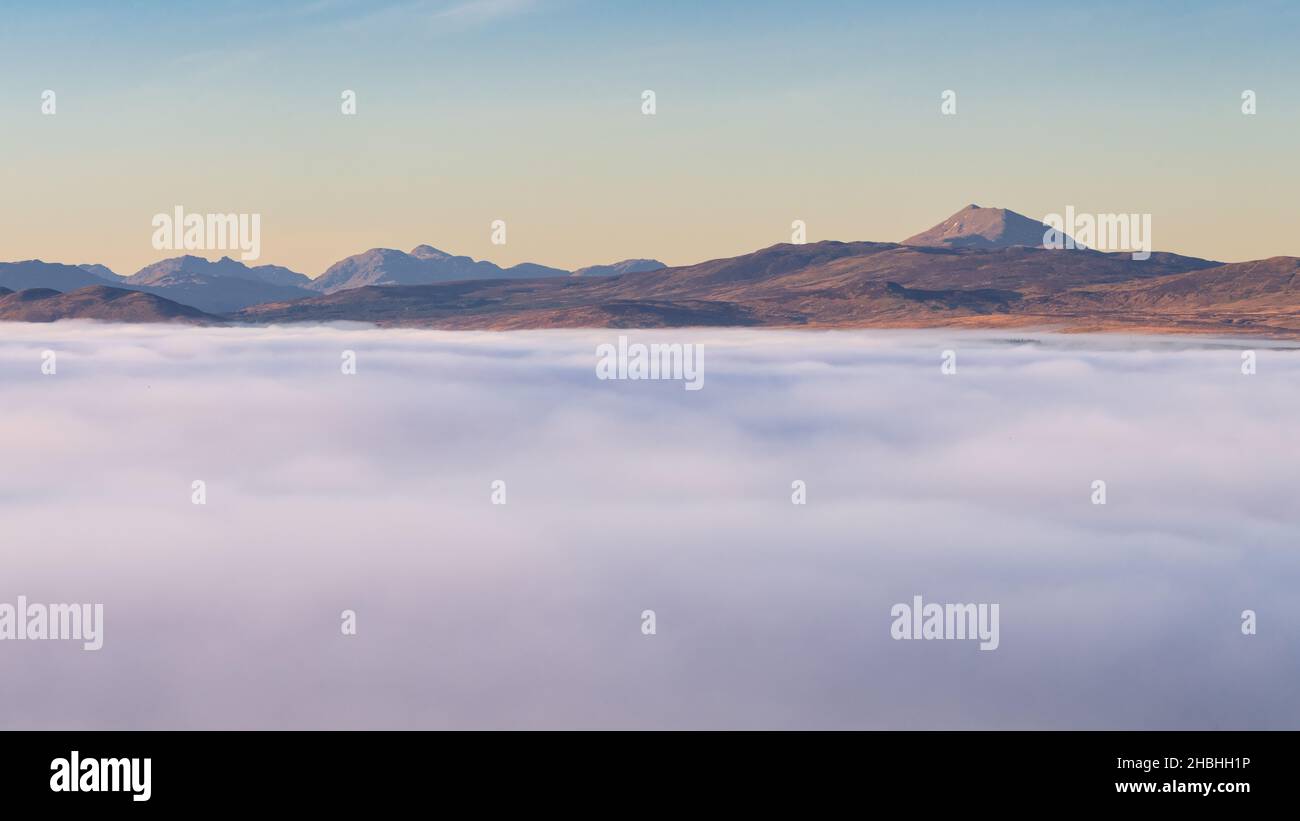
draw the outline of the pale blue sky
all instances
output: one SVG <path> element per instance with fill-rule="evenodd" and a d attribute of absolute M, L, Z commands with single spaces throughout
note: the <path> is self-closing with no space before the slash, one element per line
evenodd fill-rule
<path fill-rule="evenodd" d="M 1291 198 L 1300 181 L 1294 145 L 1300 119 L 1300 5 L 1289 2 L 1097 2 L 1060 10 L 1035 3 L 616 3 L 528 0 L 374 3 L 322 0 L 268 8 L 262 3 L 4 3 L 0 57 L 0 258 L 103 262 L 126 274 L 162 255 L 150 246 L 150 217 L 179 204 L 190 210 L 263 213 L 263 259 L 315 275 L 338 258 L 375 246 L 407 248 L 423 242 L 507 264 L 528 260 L 569 267 L 645 255 L 677 265 L 787 241 L 792 219 L 806 220 L 810 239 L 896 240 L 928 227 L 969 202 L 1007 207 L 1038 218 L 1069 206 L 1091 212 L 1150 212 L 1157 248 L 1228 260 L 1300 253 Z M 508 220 L 509 243 L 490 245 L 491 220 Z M 943 89 L 959 94 L 955 118 L 938 114 Z M 356 117 L 338 111 L 343 88 L 358 92 Z M 1258 115 L 1240 114 L 1242 89 L 1258 92 Z M 657 91 L 658 114 L 640 114 L 641 90 Z M 58 115 L 41 116 L 40 93 L 56 90 Z"/>

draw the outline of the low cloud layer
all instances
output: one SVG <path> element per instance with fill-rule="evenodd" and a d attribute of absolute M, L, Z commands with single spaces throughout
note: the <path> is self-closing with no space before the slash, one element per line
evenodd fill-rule
<path fill-rule="evenodd" d="M 595 349 L 621 332 L 452 333 L 336 327 L 186 329 L 65 323 L 0 326 L 1 599 L 104 604 L 104 647 L 89 653 L 77 642 L 0 640 L 0 726 L 7 728 L 1299 728 L 1300 510 L 1293 499 L 1300 474 L 1300 351 L 1259 342 L 1257 374 L 1241 374 L 1241 341 L 925 332 L 630 331 L 631 341 L 705 344 L 705 386 L 596 379 Z M 928 601 L 999 603 L 1000 646 L 988 653 L 969 641 L 892 641 L 890 608 L 917 595 Z M 357 636 L 339 634 L 342 610 L 357 611 Z M 1241 612 L 1258 612 L 1258 635 L 1241 635 Z M 507 482 L 507 505 L 490 504 L 490 482 Z M 791 505 L 791 481 L 807 482 L 807 505 Z M 641 635 L 642 610 L 656 610 L 657 635 Z M 940 374 L 942 350 L 957 352 L 957 374 Z M 342 351 L 357 352 L 357 375 L 340 374 Z M 207 505 L 190 504 L 193 480 L 207 482 Z M 1093 480 L 1107 481 L 1107 505 L 1090 503 Z M 57 375 L 40 373 L 44 350 L 57 352 Z"/>

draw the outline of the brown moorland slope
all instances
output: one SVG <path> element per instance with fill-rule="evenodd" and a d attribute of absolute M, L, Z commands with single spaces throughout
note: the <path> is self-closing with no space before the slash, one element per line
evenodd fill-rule
<path fill-rule="evenodd" d="M 76 318 L 120 322 L 182 322 L 194 324 L 204 324 L 220 321 L 217 317 L 206 314 L 194 308 L 152 294 L 101 285 L 94 285 L 63 293 L 50 289 L 31 289 L 15 292 L 4 289 L 0 294 L 0 321 L 47 322 Z"/>

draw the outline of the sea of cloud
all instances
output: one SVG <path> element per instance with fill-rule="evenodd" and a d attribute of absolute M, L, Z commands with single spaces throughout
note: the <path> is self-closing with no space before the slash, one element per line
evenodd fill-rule
<path fill-rule="evenodd" d="M 436 332 L 341 326 L 205 329 L 63 323 L 0 325 L 0 602 L 103 602 L 104 648 L 92 652 L 71 641 L 0 641 L 0 728 L 1300 728 L 1300 458 L 1300 350 L 1266 341 L 947 332 L 683 331 Z M 704 344 L 705 388 L 686 392 L 681 382 L 597 380 L 595 348 L 622 333 L 634 341 Z M 1000 648 L 985 652 L 972 641 L 893 641 L 890 608 L 917 595 L 928 601 L 999 603 Z M 1241 373 L 1242 349 L 1257 351 L 1258 373 Z M 341 611 L 357 612 L 357 635 L 341 634 Z M 1257 611 L 1258 634 L 1243 636 L 1241 612 Z M 192 481 L 207 483 L 207 505 L 191 504 Z M 792 481 L 807 483 L 807 505 L 791 504 Z M 941 374 L 941 351 L 956 351 L 957 373 Z M 1095 479 L 1107 481 L 1107 505 L 1091 503 Z M 507 504 L 491 504 L 492 481 L 506 482 Z M 642 635 L 642 611 L 655 610 L 657 634 Z M 357 374 L 341 373 L 342 351 L 356 352 Z M 56 352 L 57 374 L 41 373 L 43 351 Z"/>

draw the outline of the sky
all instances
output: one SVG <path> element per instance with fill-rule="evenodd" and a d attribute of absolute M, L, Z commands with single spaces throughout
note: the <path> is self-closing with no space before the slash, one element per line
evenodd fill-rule
<path fill-rule="evenodd" d="M 1300 358 L 1295 347 L 1239 340 L 910 332 L 843 332 L 746 330 L 453 332 L 335 327 L 197 328 L 64 322 L 9 325 L 0 337 L 0 430 L 8 431 L 0 489 L 4 558 L 0 602 L 103 604 L 102 648 L 86 652 L 77 641 L 0 641 L 10 675 L 0 676 L 0 725 L 10 729 L 541 728 L 1273 728 L 1300 728 L 1297 465 Z M 623 333 L 632 341 L 704 344 L 705 387 L 689 392 L 680 381 L 598 380 L 595 350 Z M 919 595 L 927 602 L 998 604 L 998 643 L 892 640 L 892 607 Z M 1240 374 L 1242 344 L 1257 348 L 1258 373 Z M 356 375 L 341 375 L 341 350 L 356 352 Z M 941 375 L 942 350 L 956 352 L 957 373 Z M 57 373 L 42 375 L 44 349 L 57 351 Z M 1095 480 L 1107 481 L 1106 505 L 1093 504 Z M 192 504 L 193 481 L 206 482 L 205 505 Z M 342 634 L 343 610 L 355 613 L 356 635 Z M 1243 610 L 1256 612 L 1256 634 L 1243 634 Z M 642 633 L 643 611 L 655 611 L 655 634 Z M 805 505 L 792 504 L 794 480 L 805 483 Z M 506 504 L 491 503 L 499 479 Z"/>
<path fill-rule="evenodd" d="M 16 2 L 0 1 L 0 259 L 103 263 L 125 275 L 172 253 L 153 249 L 151 218 L 178 205 L 193 213 L 258 213 L 262 220 L 262 259 L 316 276 L 339 259 L 372 247 L 408 249 L 422 243 L 506 265 L 528 261 L 569 268 L 641 256 L 679 265 L 738 254 L 790 239 L 792 220 L 804 220 L 809 240 L 902 240 L 971 203 L 1005 207 L 1039 219 L 1050 213 L 1151 213 L 1155 248 L 1227 261 L 1300 254 L 1293 218 L 1300 171 L 1293 144 L 1300 129 L 1300 7 L 1292 2 L 1021 3 L 717 2 L 596 2 L 588 0 L 407 0 L 400 2 Z M 940 114 L 943 91 L 956 91 L 957 114 Z M 356 92 L 357 114 L 341 113 L 342 91 Z M 491 243 L 492 221 L 506 221 L 506 244 Z M 1257 114 L 1242 114 L 1241 93 L 1256 93 Z M 656 92 L 656 114 L 642 114 L 642 91 Z M 55 114 L 42 114 L 42 92 L 55 91 Z"/>

